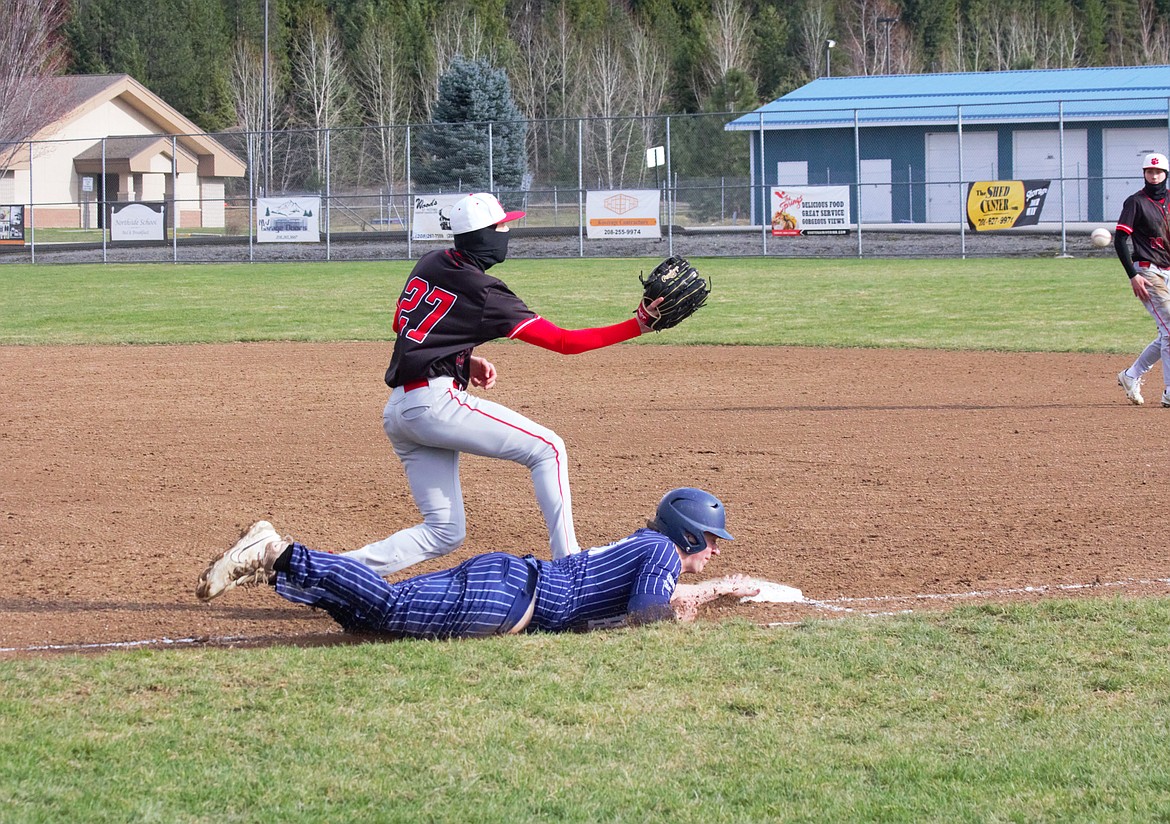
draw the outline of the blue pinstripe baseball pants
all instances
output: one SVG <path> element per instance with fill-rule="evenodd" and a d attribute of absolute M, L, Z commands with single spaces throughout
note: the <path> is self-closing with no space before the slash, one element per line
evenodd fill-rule
<path fill-rule="evenodd" d="M 428 638 L 473 637 L 507 633 L 524 615 L 535 594 L 538 563 L 532 556 L 521 558 L 504 553 L 491 553 L 474 557 L 450 569 L 422 575 L 390 584 L 366 566 L 348 556 L 317 552 L 294 542 L 288 561 L 288 570 L 276 573 L 275 590 L 288 601 L 323 608 L 346 630 Z"/>

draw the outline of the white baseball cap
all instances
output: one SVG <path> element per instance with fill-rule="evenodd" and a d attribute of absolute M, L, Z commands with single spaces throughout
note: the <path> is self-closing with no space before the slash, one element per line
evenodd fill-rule
<path fill-rule="evenodd" d="M 505 212 L 496 197 L 489 193 L 473 193 L 462 198 L 453 205 L 451 216 L 451 226 L 453 234 L 461 234 L 474 231 L 498 224 L 512 221 L 524 217 L 526 213 L 522 211 Z"/>
<path fill-rule="evenodd" d="M 1165 154 L 1157 153 L 1151 153 L 1146 155 L 1143 161 L 1143 170 L 1152 168 L 1164 171 L 1170 170 L 1170 165 Z"/>

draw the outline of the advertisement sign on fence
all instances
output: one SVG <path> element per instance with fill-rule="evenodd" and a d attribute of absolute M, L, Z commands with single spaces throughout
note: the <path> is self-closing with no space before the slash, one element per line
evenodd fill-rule
<path fill-rule="evenodd" d="M 166 202 L 122 202 L 110 204 L 109 215 L 110 239 L 115 242 L 122 241 L 144 242 L 149 241 L 166 241 Z"/>
<path fill-rule="evenodd" d="M 465 195 L 459 194 L 440 194 L 438 195 L 414 195 L 413 207 L 412 239 L 418 241 L 452 241 L 452 236 L 450 219 L 451 207 Z"/>
<path fill-rule="evenodd" d="M 281 198 L 257 198 L 256 214 L 257 218 L 256 242 L 320 242 L 319 220 L 320 196 L 289 196 Z"/>
<path fill-rule="evenodd" d="M 590 239 L 621 239 L 642 238 L 661 239 L 661 227 L 659 222 L 660 204 L 660 192 L 656 190 L 622 190 L 618 191 L 587 191 L 586 196 L 586 237 Z"/>
<path fill-rule="evenodd" d="M 1011 180 L 1007 181 L 981 181 L 969 183 L 967 197 L 967 218 L 969 228 L 977 232 L 998 230 L 1037 224 L 1050 186 L 1050 180 Z"/>
<path fill-rule="evenodd" d="M 848 186 L 806 186 L 797 188 L 787 187 L 772 187 L 771 192 L 772 236 L 790 236 L 824 234 L 847 234 L 852 226 Z"/>
<path fill-rule="evenodd" d="M 21 244 L 25 243 L 24 230 L 23 205 L 2 205 L 0 209 L 0 244 Z"/>

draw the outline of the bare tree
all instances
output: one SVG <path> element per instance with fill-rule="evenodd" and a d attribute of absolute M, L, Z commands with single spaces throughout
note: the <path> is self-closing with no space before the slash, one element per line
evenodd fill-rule
<path fill-rule="evenodd" d="M 1164 17 L 1160 15 L 1154 0 L 1138 0 L 1140 52 L 1145 56 L 1144 64 L 1163 64 L 1170 63 L 1170 25 Z"/>
<path fill-rule="evenodd" d="M 590 143 L 599 174 L 599 183 L 604 187 L 621 186 L 628 154 L 623 145 L 628 149 L 629 136 L 626 132 L 634 123 L 628 116 L 633 108 L 632 85 L 629 81 L 628 55 L 622 47 L 623 34 L 615 31 L 613 26 L 605 26 L 591 47 L 586 58 L 585 114 L 599 118 L 591 126 L 599 131 L 593 133 Z"/>
<path fill-rule="evenodd" d="M 635 84 L 633 104 L 633 114 L 639 117 L 640 133 L 643 149 L 658 144 L 659 121 L 657 117 L 666 98 L 666 89 L 669 78 L 665 48 L 639 27 L 634 26 L 629 49 L 631 74 Z M 646 174 L 646 167 L 641 165 L 641 174 Z"/>
<path fill-rule="evenodd" d="M 383 21 L 364 30 L 353 58 L 353 77 L 356 94 L 366 115 L 366 123 L 377 128 L 379 155 L 381 163 L 382 181 L 391 190 L 398 171 L 398 159 L 403 138 L 396 126 L 410 119 L 410 93 L 406 63 L 388 25 Z"/>
<path fill-rule="evenodd" d="M 714 86 L 724 79 L 729 71 L 736 69 L 747 70 L 754 47 L 752 33 L 752 21 L 750 13 L 741 0 L 713 0 L 710 17 L 704 19 L 703 28 L 710 53 L 703 70 L 708 86 Z"/>
<path fill-rule="evenodd" d="M 897 74 L 919 71 L 921 67 L 919 53 L 908 26 L 901 22 L 887 23 L 882 18 L 900 21 L 901 7 L 892 0 L 853 0 L 844 7 L 842 19 L 843 38 L 854 61 L 854 69 L 860 68 L 863 74 Z"/>
<path fill-rule="evenodd" d="M 54 77 L 63 65 L 65 55 L 60 47 L 59 33 L 67 5 L 66 0 L 9 0 L 4 7 L 4 21 L 0 29 L 0 173 L 5 173 L 20 150 L 20 144 L 64 114 L 68 106 L 68 98 L 59 89 Z"/>
<path fill-rule="evenodd" d="M 423 97 L 427 109 L 426 115 L 429 120 L 431 104 L 438 99 L 440 79 L 457 55 L 472 61 L 483 58 L 495 64 L 487 52 L 487 34 L 486 29 L 479 17 L 466 3 L 460 2 L 445 6 L 435 22 L 432 41 L 434 58 L 425 85 L 428 91 Z"/>
<path fill-rule="evenodd" d="M 797 27 L 799 41 L 797 47 L 798 55 L 810 77 L 817 77 L 823 74 L 822 62 L 825 58 L 826 45 L 832 34 L 832 8 L 830 0 L 811 0 L 802 8 Z"/>
<path fill-rule="evenodd" d="M 315 14 L 309 17 L 295 43 L 293 58 L 293 68 L 296 81 L 295 95 L 308 116 L 309 124 L 314 128 L 316 163 L 319 178 L 323 179 L 325 172 L 326 130 L 340 124 L 343 112 L 349 101 L 349 88 L 344 67 L 342 48 L 334 25 L 329 17 Z"/>

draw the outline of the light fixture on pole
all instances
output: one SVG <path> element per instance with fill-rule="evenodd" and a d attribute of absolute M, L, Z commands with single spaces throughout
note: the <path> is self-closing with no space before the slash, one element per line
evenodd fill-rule
<path fill-rule="evenodd" d="M 891 66 L 890 63 L 890 52 L 891 30 L 892 26 L 898 22 L 900 18 L 892 17 L 881 17 L 877 19 L 877 23 L 885 25 L 885 74 L 889 75 Z"/>
<path fill-rule="evenodd" d="M 828 39 L 825 41 L 826 51 L 826 76 L 831 78 L 831 61 L 830 59 L 831 51 L 836 45 L 836 41 L 832 39 Z"/>

